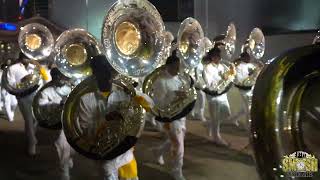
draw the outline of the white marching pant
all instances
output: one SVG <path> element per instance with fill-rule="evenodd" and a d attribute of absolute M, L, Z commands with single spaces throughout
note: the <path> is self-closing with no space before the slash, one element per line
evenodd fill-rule
<path fill-rule="evenodd" d="M 159 150 L 160 156 L 162 156 L 167 152 L 171 152 L 171 161 L 170 163 L 172 168 L 172 172 L 177 174 L 181 174 L 182 176 L 183 159 L 184 155 L 184 140 L 186 129 L 185 123 L 186 119 L 187 118 L 182 118 L 171 123 L 167 123 L 163 124 L 163 132 L 164 130 L 167 136 L 166 140 L 157 148 Z"/>
<path fill-rule="evenodd" d="M 16 97 L 12 95 L 7 92 L 5 92 L 7 91 L 3 89 L 0 91 L 2 91 L 1 93 L 3 97 L 4 103 L 3 101 L 4 105 L 4 109 L 7 116 L 10 122 L 12 122 L 14 119 L 14 115 L 16 108 L 18 104 Z"/>
<path fill-rule="evenodd" d="M 68 143 L 67 141 L 63 130 L 62 129 L 58 138 L 55 142 L 55 146 L 58 154 L 60 167 L 61 176 L 61 180 L 69 180 L 70 178 L 70 170 L 73 166 L 72 153 L 73 155 L 74 151 Z"/>
<path fill-rule="evenodd" d="M 103 177 L 103 180 L 119 180 L 118 177 L 118 169 L 124 165 L 132 161 L 134 157 L 132 148 L 123 154 L 111 160 L 101 161 L 95 161 L 99 174 L 99 177 Z M 60 164 L 61 176 L 61 180 L 69 180 L 70 178 L 70 170 L 73 166 L 73 163 L 72 156 L 74 153 L 74 151 L 68 143 L 66 139 L 65 135 L 63 131 L 61 131 L 59 138 L 56 140 L 55 145 L 58 153 Z"/>
<path fill-rule="evenodd" d="M 154 128 L 158 130 L 159 131 L 161 131 L 161 124 L 155 120 L 155 117 L 152 113 L 148 112 L 146 113 L 144 118 L 146 122 L 150 122 L 150 123 L 153 127 Z"/>
<path fill-rule="evenodd" d="M 250 122 L 250 114 L 251 104 L 252 94 L 253 90 L 243 90 L 239 89 L 239 91 L 243 101 L 244 102 L 242 107 L 241 110 L 232 117 L 233 121 L 237 124 L 240 124 L 238 123 L 242 116 L 245 116 L 248 123 Z"/>
<path fill-rule="evenodd" d="M 220 126 L 222 121 L 227 118 L 231 115 L 231 112 L 229 103 L 227 95 L 227 93 L 224 93 L 224 94 L 217 96 L 215 96 L 207 95 L 208 106 L 209 110 L 210 119 L 208 125 L 209 132 L 209 136 L 211 136 L 216 140 L 222 140 L 220 133 Z"/>
<path fill-rule="evenodd" d="M 127 164 L 133 160 L 134 159 L 133 150 L 134 149 L 131 149 L 126 152 L 111 160 L 97 161 L 96 162 L 97 168 L 99 169 L 100 177 L 102 176 L 103 178 L 103 180 L 119 180 L 118 169 L 123 166 Z"/>
<path fill-rule="evenodd" d="M 32 114 L 32 106 L 31 106 L 34 95 L 35 94 L 33 94 L 20 98 L 18 98 L 18 105 L 24 119 L 25 123 L 25 131 L 27 138 L 28 148 L 35 148 L 36 144 L 37 144 L 36 131 L 37 124 Z"/>
<path fill-rule="evenodd" d="M 205 106 L 206 100 L 205 93 L 201 90 L 197 90 L 197 100 L 195 105 L 191 113 L 192 117 L 198 118 L 203 121 L 206 121 L 204 114 L 205 112 Z"/>

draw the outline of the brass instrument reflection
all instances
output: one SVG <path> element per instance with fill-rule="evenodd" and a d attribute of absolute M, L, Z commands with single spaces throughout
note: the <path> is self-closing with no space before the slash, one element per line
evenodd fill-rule
<path fill-rule="evenodd" d="M 66 58 L 71 65 L 80 65 L 84 64 L 88 57 L 86 49 L 80 44 L 71 44 L 71 45 L 64 47 L 63 52 L 64 50 L 65 56 Z"/>
<path fill-rule="evenodd" d="M 36 34 L 28 34 L 30 35 L 26 35 L 25 40 L 25 46 L 30 50 L 36 50 L 40 48 L 42 43 L 42 40 L 40 36 Z"/>
<path fill-rule="evenodd" d="M 137 51 L 139 47 L 141 42 L 141 38 L 140 33 L 138 29 L 133 23 L 124 21 L 126 22 L 122 22 L 116 29 L 115 35 L 116 43 L 116 44 L 121 53 L 128 56 L 133 54 Z"/>

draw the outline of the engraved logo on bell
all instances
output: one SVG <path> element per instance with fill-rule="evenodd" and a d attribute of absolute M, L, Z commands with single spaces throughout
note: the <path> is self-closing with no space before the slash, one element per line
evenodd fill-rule
<path fill-rule="evenodd" d="M 315 172 L 318 172 L 318 160 L 315 156 L 302 151 L 298 151 L 294 153 L 293 153 L 288 156 L 284 156 L 282 160 L 282 169 L 286 174 L 287 172 L 287 176 L 294 177 L 312 177 Z"/>
<path fill-rule="evenodd" d="M 140 33 L 136 26 L 132 23 L 128 22 L 123 22 L 119 24 L 116 30 L 115 36 L 117 48 L 119 49 L 121 53 L 128 56 L 134 54 L 137 50 L 139 47 L 141 42 L 141 38 Z"/>
<path fill-rule="evenodd" d="M 31 35 L 27 35 L 25 38 L 25 45 L 28 49 L 32 51 L 33 50 L 39 49 L 41 47 L 42 41 L 41 37 L 39 35 L 35 34 L 29 34 Z"/>
<path fill-rule="evenodd" d="M 87 60 L 87 52 L 83 45 L 79 44 L 72 44 L 68 46 L 64 49 L 65 56 L 68 61 L 71 65 L 76 65 L 74 66 L 81 65 Z"/>

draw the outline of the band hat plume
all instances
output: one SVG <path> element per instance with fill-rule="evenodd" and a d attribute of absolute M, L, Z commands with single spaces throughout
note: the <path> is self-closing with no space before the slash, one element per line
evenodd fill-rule
<path fill-rule="evenodd" d="M 110 89 L 111 91 L 112 84 L 111 80 L 115 77 L 116 73 L 116 72 L 109 63 L 104 55 L 99 55 L 92 57 L 90 63 L 92 70 L 93 74 L 96 78 L 99 90 L 102 92 L 103 96 L 108 96 L 110 93 Z"/>

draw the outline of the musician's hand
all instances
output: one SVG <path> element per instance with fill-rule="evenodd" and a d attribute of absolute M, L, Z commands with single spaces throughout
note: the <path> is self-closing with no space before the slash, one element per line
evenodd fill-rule
<path fill-rule="evenodd" d="M 225 73 L 223 76 L 223 79 L 226 80 L 228 79 L 230 74 L 229 73 Z"/>
<path fill-rule="evenodd" d="M 232 64 L 230 68 L 230 73 L 231 75 L 235 75 L 236 73 L 235 66 Z"/>

